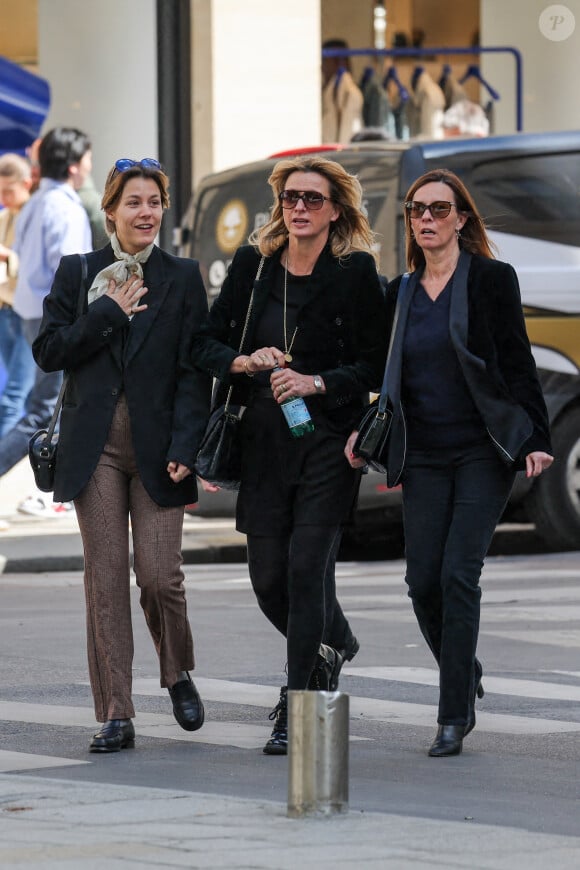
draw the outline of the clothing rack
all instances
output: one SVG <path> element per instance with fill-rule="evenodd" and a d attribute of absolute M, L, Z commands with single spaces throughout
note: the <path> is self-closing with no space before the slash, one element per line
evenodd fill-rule
<path fill-rule="evenodd" d="M 516 111 L 516 130 L 520 133 L 523 129 L 523 74 L 522 70 L 523 64 L 521 52 L 513 46 L 472 46 L 468 47 L 439 47 L 417 48 L 413 47 L 386 49 L 367 48 L 363 49 L 322 49 L 322 57 L 341 57 L 362 56 L 406 58 L 424 58 L 436 55 L 469 55 L 489 53 L 507 53 L 513 55 L 515 62 Z"/>

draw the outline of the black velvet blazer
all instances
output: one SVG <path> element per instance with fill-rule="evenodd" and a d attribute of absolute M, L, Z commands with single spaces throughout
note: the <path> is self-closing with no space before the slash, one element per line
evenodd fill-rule
<path fill-rule="evenodd" d="M 334 257 L 327 245 L 321 254 L 312 273 L 310 298 L 299 310 L 296 323 L 301 331 L 301 344 L 310 348 L 301 373 L 322 375 L 327 391 L 324 395 L 306 397 L 307 404 L 316 403 L 333 427 L 348 433 L 359 418 L 370 390 L 378 389 L 382 381 L 386 351 L 386 332 L 387 322 L 382 288 L 373 258 L 368 253 L 353 253 L 341 260 Z M 252 382 L 245 374 L 229 375 L 231 363 L 237 355 L 253 286 L 254 299 L 243 352 L 252 347 L 253 334 L 272 287 L 282 250 L 266 259 L 260 279 L 255 280 L 261 257 L 255 248 L 244 245 L 236 252 L 220 294 L 213 304 L 206 322 L 194 338 L 192 349 L 194 363 L 220 381 L 215 404 L 221 403 L 231 383 L 234 387 L 232 402 L 247 404 Z"/>
<path fill-rule="evenodd" d="M 548 415 L 526 331 L 517 276 L 510 264 L 480 256 L 462 253 L 453 280 L 450 313 L 450 337 L 473 400 L 502 459 L 519 470 L 525 467 L 525 458 L 530 452 L 539 451 L 551 452 Z M 390 442 L 388 483 L 393 486 L 398 480 L 403 467 L 406 448 L 404 410 L 401 405 L 401 366 L 404 334 L 411 299 L 422 272 L 414 272 L 400 301 L 389 368 L 388 393 L 394 413 Z M 387 304 L 391 325 L 401 279 L 400 275 L 387 287 Z"/>
<path fill-rule="evenodd" d="M 83 490 L 102 454 L 119 394 L 125 392 L 129 410 L 134 448 L 140 477 L 150 497 L 160 506 L 177 506 L 195 502 L 197 495 L 195 474 L 173 484 L 166 470 L 168 461 L 177 461 L 191 468 L 208 418 L 211 384 L 209 377 L 193 367 L 190 354 L 191 335 L 207 315 L 207 299 L 197 262 L 172 256 L 155 247 L 144 267 L 147 310 L 137 313 L 131 322 L 119 306 L 107 295 L 84 307 L 84 314 L 76 320 L 77 303 L 81 279 L 81 262 L 78 255 L 62 257 L 50 294 L 45 299 L 43 321 L 32 351 L 38 364 L 44 371 L 66 370 L 69 378 L 61 414 L 58 457 L 54 497 L 60 501 L 71 501 Z M 84 294 L 98 271 L 115 261 L 110 244 L 87 256 L 88 276 Z"/>

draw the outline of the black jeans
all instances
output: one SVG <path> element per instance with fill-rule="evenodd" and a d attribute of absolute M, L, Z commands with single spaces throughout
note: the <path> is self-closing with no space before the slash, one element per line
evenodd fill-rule
<path fill-rule="evenodd" d="M 352 637 L 352 632 L 336 598 L 335 563 L 342 530 L 333 527 L 298 525 L 288 534 L 267 537 L 252 535 L 247 536 L 249 574 L 259 606 L 270 622 L 287 638 L 288 688 L 302 690 L 306 688 L 315 663 L 320 642 L 325 642 L 336 648 L 342 648 Z"/>
<path fill-rule="evenodd" d="M 492 444 L 484 443 L 465 449 L 440 449 L 432 451 L 409 451 L 402 482 L 407 566 L 406 582 L 420 629 L 440 667 L 440 692 L 438 724 L 465 725 L 474 696 L 475 658 L 479 627 L 481 591 L 479 585 L 481 570 L 497 523 L 503 511 L 516 473 L 501 461 Z"/>

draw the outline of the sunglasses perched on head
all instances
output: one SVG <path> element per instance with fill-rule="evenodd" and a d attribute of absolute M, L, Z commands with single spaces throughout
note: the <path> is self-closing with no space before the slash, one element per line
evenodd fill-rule
<path fill-rule="evenodd" d="M 161 164 L 155 158 L 144 158 L 138 161 L 127 158 L 120 158 L 115 163 L 115 168 L 120 174 L 134 167 L 148 168 L 160 170 L 162 169 Z"/>
<path fill-rule="evenodd" d="M 403 206 L 409 213 L 411 218 L 420 218 L 428 209 L 433 219 L 444 219 L 449 215 L 453 207 L 458 208 L 454 203 L 446 201 L 435 201 L 429 204 L 426 204 L 419 201 L 406 201 Z"/>
<path fill-rule="evenodd" d="M 281 192 L 279 196 L 283 208 L 288 209 L 294 208 L 300 199 L 308 210 L 320 210 L 323 206 L 325 201 L 331 201 L 331 199 L 316 191 L 301 191 L 288 189 Z"/>

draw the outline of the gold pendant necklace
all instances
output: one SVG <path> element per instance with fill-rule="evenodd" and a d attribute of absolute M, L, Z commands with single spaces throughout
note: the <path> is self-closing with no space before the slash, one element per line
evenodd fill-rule
<path fill-rule="evenodd" d="M 287 333 L 287 285 L 288 263 L 288 252 L 285 259 L 284 283 L 283 311 L 284 341 L 285 350 L 284 357 L 286 363 L 291 363 L 293 359 L 291 352 L 298 330 L 298 326 L 295 327 L 291 340 L 288 346 Z"/>

